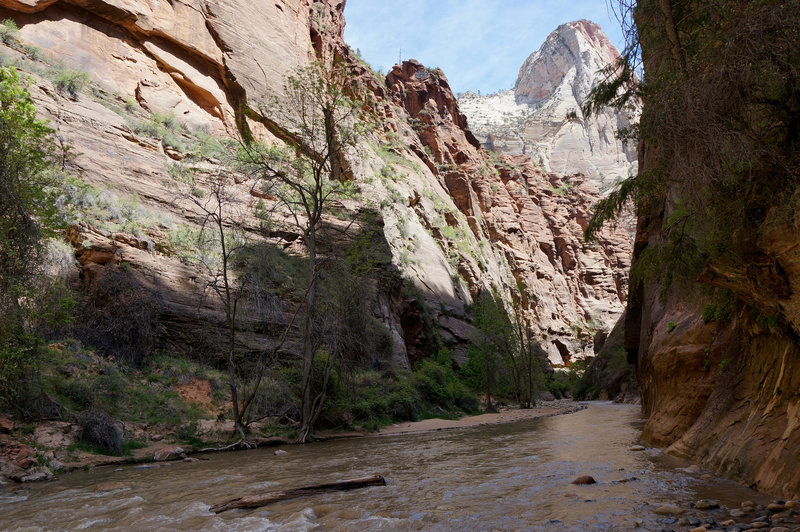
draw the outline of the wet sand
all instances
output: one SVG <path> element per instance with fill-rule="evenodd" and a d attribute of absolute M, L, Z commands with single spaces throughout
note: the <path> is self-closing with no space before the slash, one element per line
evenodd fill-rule
<path fill-rule="evenodd" d="M 536 408 L 522 409 L 517 407 L 501 408 L 498 413 L 490 413 L 464 417 L 457 420 L 451 420 L 436 418 L 413 422 L 404 422 L 385 427 L 373 434 L 380 436 L 457 429 L 485 425 L 515 422 L 570 413 L 585 409 L 587 405 L 569 400 L 559 400 L 561 401 L 540 402 Z"/>

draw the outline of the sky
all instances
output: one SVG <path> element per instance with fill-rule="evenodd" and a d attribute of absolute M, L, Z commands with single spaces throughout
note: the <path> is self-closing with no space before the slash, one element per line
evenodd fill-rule
<path fill-rule="evenodd" d="M 403 60 L 412 58 L 431 68 L 438 67 L 444 71 L 454 92 L 479 91 L 484 94 L 512 88 L 524 60 L 539 48 L 549 34 L 561 24 L 580 19 L 587 19 L 599 24 L 614 45 L 622 48 L 622 32 L 606 0 L 347 0 L 344 13 L 346 21 L 344 39 L 351 48 L 360 50 L 363 58 L 376 70 L 388 72 L 401 56 Z"/>

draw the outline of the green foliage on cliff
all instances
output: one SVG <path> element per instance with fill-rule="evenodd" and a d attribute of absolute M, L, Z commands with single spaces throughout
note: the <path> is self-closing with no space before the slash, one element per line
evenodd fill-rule
<path fill-rule="evenodd" d="M 649 243 L 647 276 L 693 278 L 709 261 L 740 268 L 749 250 L 756 248 L 757 228 L 767 219 L 779 220 L 794 212 L 799 200 L 800 164 L 800 11 L 778 1 L 713 0 L 708 2 L 665 2 L 621 0 L 619 6 L 628 19 L 630 43 L 621 64 L 609 70 L 609 79 L 594 90 L 588 112 L 605 105 L 625 105 L 626 99 L 640 94 L 644 107 L 637 133 L 644 149 L 639 174 L 627 180 L 599 206 L 585 234 L 588 238 L 617 214 L 630 199 L 651 228 L 661 230 L 661 239 Z M 634 76 L 640 59 L 646 68 L 643 79 Z"/>
<path fill-rule="evenodd" d="M 36 371 L 41 341 L 32 328 L 37 319 L 34 299 L 43 288 L 41 280 L 42 267 L 45 250 L 44 240 L 58 223 L 58 212 L 55 206 L 57 175 L 53 170 L 53 131 L 37 117 L 26 83 L 13 68 L 1 68 L 0 73 L 0 199 L 0 310 L 0 400 L 17 407 Z"/>
<path fill-rule="evenodd" d="M 16 23 L 13 19 L 4 19 L 0 25 L 0 41 L 7 45 L 12 45 L 17 44 L 18 40 L 18 27 Z"/>
<path fill-rule="evenodd" d="M 53 64 L 51 77 L 56 88 L 62 95 L 77 99 L 78 94 L 91 82 L 87 72 L 71 68 L 59 63 Z"/>

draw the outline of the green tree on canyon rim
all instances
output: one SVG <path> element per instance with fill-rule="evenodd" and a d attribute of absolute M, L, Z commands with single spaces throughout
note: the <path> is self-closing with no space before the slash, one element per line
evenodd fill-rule
<path fill-rule="evenodd" d="M 55 206 L 57 175 L 52 164 L 55 156 L 53 130 L 37 117 L 35 107 L 25 82 L 13 67 L 0 69 L 0 310 L 0 399 L 15 408 L 20 408 L 21 395 L 34 375 L 41 341 L 31 327 L 36 318 L 32 312 L 32 304 L 40 287 L 45 238 L 56 225 L 58 212 Z"/>
<path fill-rule="evenodd" d="M 257 180 L 257 185 L 263 194 L 277 199 L 275 207 L 286 209 L 294 226 L 301 232 L 308 260 L 308 272 L 302 306 L 301 331 L 302 373 L 299 442 L 304 443 L 313 438 L 314 426 L 324 406 L 328 385 L 340 342 L 326 342 L 324 336 L 326 316 L 319 312 L 320 298 L 320 269 L 323 259 L 319 252 L 320 229 L 331 200 L 349 195 L 353 189 L 346 175 L 346 152 L 355 146 L 358 136 L 357 128 L 361 105 L 342 90 L 349 73 L 345 64 L 316 62 L 296 71 L 285 80 L 283 94 L 273 97 L 259 108 L 260 115 L 268 118 L 270 128 L 285 144 L 268 146 L 254 141 L 243 141 L 241 152 L 245 170 Z M 327 349 L 326 356 L 319 358 L 323 348 Z M 321 371 L 315 367 L 322 361 Z"/>

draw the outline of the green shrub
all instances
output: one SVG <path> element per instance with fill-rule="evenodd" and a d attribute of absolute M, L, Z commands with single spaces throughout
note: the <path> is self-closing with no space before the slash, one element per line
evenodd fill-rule
<path fill-rule="evenodd" d="M 732 313 L 732 309 L 723 305 L 717 304 L 709 304 L 702 310 L 702 319 L 704 323 L 718 322 L 723 323 L 730 320 Z"/>
<path fill-rule="evenodd" d="M 27 411 L 26 404 L 31 401 L 37 389 L 41 364 L 41 339 L 34 334 L 21 332 L 17 326 L 7 322 L 5 315 L 0 323 L 0 406 L 15 409 L 25 415 Z"/>
<path fill-rule="evenodd" d="M 459 410 L 466 413 L 474 413 L 479 411 L 479 403 L 477 398 L 458 377 L 451 367 L 439 363 L 432 359 L 423 359 L 414 369 L 414 386 L 429 403 L 447 410 Z"/>
<path fill-rule="evenodd" d="M 191 422 L 181 425 L 176 432 L 176 438 L 181 442 L 185 444 L 196 446 L 203 444 L 203 440 L 197 436 L 197 421 L 191 421 Z"/>
<path fill-rule="evenodd" d="M 180 123 L 172 112 L 166 113 L 161 113 L 155 112 L 146 120 L 133 122 L 129 122 L 129 125 L 135 134 L 162 140 L 162 144 L 181 152 L 187 151 L 186 144 L 181 136 L 189 131 Z"/>
<path fill-rule="evenodd" d="M 213 158 L 226 160 L 230 155 L 230 141 L 221 140 L 204 131 L 198 130 L 191 133 L 192 138 L 188 147 L 190 151 L 188 155 L 188 160 L 201 160 Z"/>
<path fill-rule="evenodd" d="M 84 71 L 72 69 L 62 64 L 55 64 L 52 69 L 52 80 L 57 90 L 63 95 L 76 99 L 78 95 L 90 82 L 89 74 Z"/>
<path fill-rule="evenodd" d="M 0 39 L 4 44 L 9 45 L 13 45 L 18 43 L 18 27 L 15 21 L 11 19 L 4 19 L 0 25 Z"/>
<path fill-rule="evenodd" d="M 130 96 L 126 96 L 124 100 L 125 100 L 125 110 L 129 113 L 133 113 L 138 107 L 138 102 L 131 97 Z"/>
<path fill-rule="evenodd" d="M 45 62 L 46 58 L 41 48 L 31 45 L 23 45 L 23 51 L 32 61 Z"/>
<path fill-rule="evenodd" d="M 566 380 L 566 374 L 559 372 L 554 373 L 554 377 L 547 382 L 547 388 L 553 395 L 557 399 L 561 399 L 565 397 L 565 394 L 568 390 L 568 386 Z"/>
<path fill-rule="evenodd" d="M 109 454 L 116 455 L 122 455 L 122 433 L 108 414 L 103 410 L 96 408 L 92 408 L 81 415 L 80 422 L 82 429 L 81 440 L 85 443 L 95 446 Z"/>

